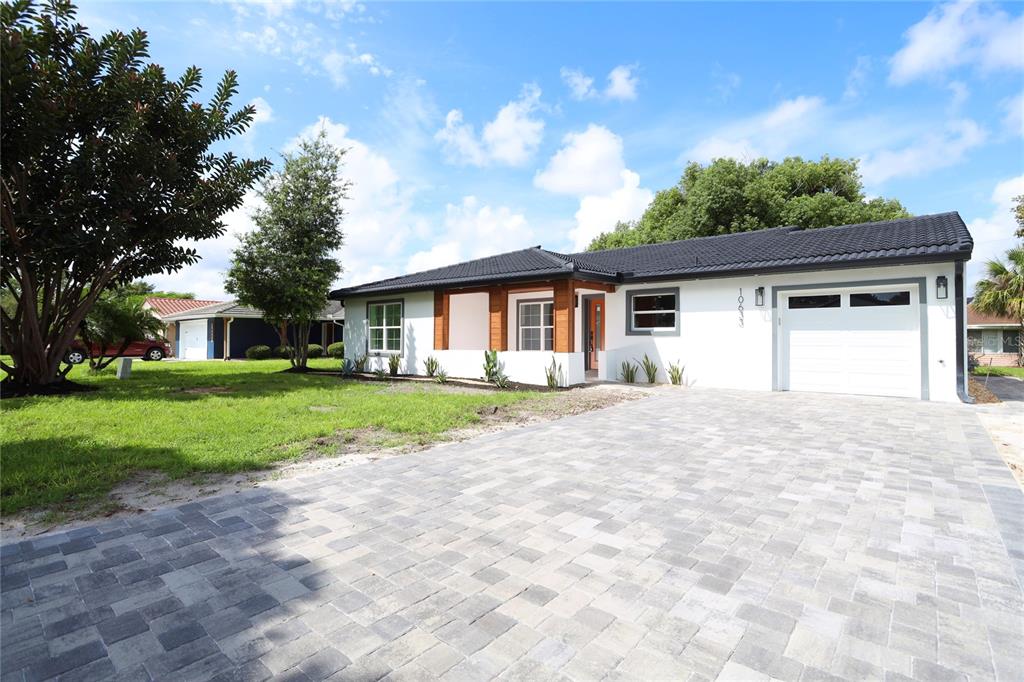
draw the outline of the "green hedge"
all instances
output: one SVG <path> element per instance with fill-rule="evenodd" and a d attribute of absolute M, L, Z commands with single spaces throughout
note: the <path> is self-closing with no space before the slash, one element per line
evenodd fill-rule
<path fill-rule="evenodd" d="M 318 344 L 309 344 L 307 347 L 307 358 L 319 358 L 323 356 L 324 350 L 322 346 Z"/>
<path fill-rule="evenodd" d="M 273 352 L 274 356 L 280 358 L 284 359 L 288 359 L 292 357 L 293 353 L 293 348 L 289 345 L 280 345 L 275 348 Z"/>
<path fill-rule="evenodd" d="M 327 348 L 327 353 L 330 357 L 340 359 L 344 357 L 344 342 L 336 342 L 331 344 Z"/>
<path fill-rule="evenodd" d="M 265 345 L 255 345 L 246 349 L 245 354 L 248 359 L 253 360 L 259 360 L 270 359 L 272 356 L 272 351 L 270 347 Z"/>

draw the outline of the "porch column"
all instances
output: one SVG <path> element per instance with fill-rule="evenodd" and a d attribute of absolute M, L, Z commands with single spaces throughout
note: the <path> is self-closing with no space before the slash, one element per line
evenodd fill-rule
<path fill-rule="evenodd" d="M 496 351 L 508 351 L 508 290 L 503 287 L 494 287 L 488 290 L 489 296 L 489 349 Z"/>
<path fill-rule="evenodd" d="M 449 347 L 449 333 L 450 301 L 448 292 L 444 291 L 435 290 L 434 295 L 434 343 L 433 345 L 435 350 L 447 350 Z"/>
<path fill-rule="evenodd" d="M 571 279 L 554 282 L 554 315 L 553 346 L 554 352 L 565 353 L 574 352 L 575 282 Z"/>

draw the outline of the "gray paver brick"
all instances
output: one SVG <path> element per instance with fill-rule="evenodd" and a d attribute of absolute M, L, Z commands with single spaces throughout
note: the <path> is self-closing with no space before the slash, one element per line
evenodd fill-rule
<path fill-rule="evenodd" d="M 0 547 L 2 682 L 61 674 L 67 679 L 336 679 L 340 680 L 625 679 L 660 676 L 699 682 L 732 675 L 789 680 L 883 678 L 888 680 L 1013 679 L 1020 676 L 1024 498 L 970 407 L 868 398 L 667 389 L 646 400 L 416 453 L 282 481 L 254 490 Z"/>

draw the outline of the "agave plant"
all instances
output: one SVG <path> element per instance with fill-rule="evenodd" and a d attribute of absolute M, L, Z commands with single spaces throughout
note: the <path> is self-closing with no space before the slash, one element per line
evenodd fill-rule
<path fill-rule="evenodd" d="M 446 371 L 439 367 L 435 372 L 434 377 L 435 381 L 440 384 L 446 384 L 448 380 L 448 375 Z"/>
<path fill-rule="evenodd" d="M 668 373 L 671 384 L 676 385 L 681 385 L 683 382 L 683 378 L 685 366 L 675 363 L 670 363 L 668 367 Z"/>
<path fill-rule="evenodd" d="M 623 382 L 630 383 L 635 383 L 638 369 L 638 366 L 627 360 L 622 362 L 620 368 L 620 377 Z"/>
<path fill-rule="evenodd" d="M 426 375 L 429 377 L 433 377 L 436 375 L 440 368 L 439 362 L 435 356 L 429 356 L 425 361 L 425 365 Z"/>
<path fill-rule="evenodd" d="M 388 363 L 389 371 L 391 376 L 397 376 L 399 371 L 401 360 L 400 356 L 396 355 L 391 355 L 388 359 Z"/>
<path fill-rule="evenodd" d="M 640 364 L 645 374 L 649 384 L 653 384 L 657 382 L 658 365 L 645 353 Z"/>

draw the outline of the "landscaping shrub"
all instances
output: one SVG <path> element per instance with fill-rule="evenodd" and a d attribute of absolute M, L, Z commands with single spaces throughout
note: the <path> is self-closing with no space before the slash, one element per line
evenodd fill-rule
<path fill-rule="evenodd" d="M 683 377 L 685 366 L 674 363 L 670 363 L 668 367 L 668 374 L 672 385 L 681 385 L 683 382 Z"/>
<path fill-rule="evenodd" d="M 275 348 L 274 351 L 274 356 L 284 359 L 289 359 L 292 357 L 294 350 L 292 346 L 288 345 L 282 345 Z"/>
<path fill-rule="evenodd" d="M 627 383 L 635 383 L 637 374 L 638 367 L 630 361 L 622 361 L 620 369 L 620 376 L 622 380 Z"/>
<path fill-rule="evenodd" d="M 430 355 L 425 362 L 425 367 L 426 373 L 428 377 L 433 377 L 437 374 L 440 369 L 440 364 L 436 357 Z"/>
<path fill-rule="evenodd" d="M 368 361 L 366 355 L 359 357 L 354 361 L 355 371 L 361 373 L 365 371 L 366 362 Z"/>
<path fill-rule="evenodd" d="M 565 383 L 564 374 L 561 365 L 557 363 L 554 355 L 553 354 L 551 364 L 545 370 L 546 382 L 549 389 L 554 389 L 560 387 Z"/>
<path fill-rule="evenodd" d="M 255 345 L 246 349 L 245 354 L 247 359 L 254 360 L 261 360 L 270 359 L 272 356 L 272 351 L 270 347 L 266 345 Z"/>
<path fill-rule="evenodd" d="M 400 366 L 401 358 L 397 355 L 391 355 L 388 359 L 388 365 L 391 376 L 397 376 Z"/>
<path fill-rule="evenodd" d="M 657 380 L 658 365 L 645 353 L 640 364 L 645 374 L 649 384 L 654 384 Z"/>
<path fill-rule="evenodd" d="M 307 358 L 319 358 L 323 356 L 324 350 L 322 346 L 318 344 L 307 344 Z"/>
<path fill-rule="evenodd" d="M 489 382 L 494 382 L 500 371 L 500 368 L 497 355 L 497 351 L 484 351 L 484 364 L 483 366 L 485 379 Z"/>
<path fill-rule="evenodd" d="M 330 357 L 340 359 L 344 357 L 344 342 L 335 342 L 328 345 L 327 349 L 327 353 Z"/>
<path fill-rule="evenodd" d="M 446 371 L 442 368 L 439 367 L 436 371 L 434 375 L 435 380 L 440 384 L 446 384 L 448 380 L 448 376 Z"/>

